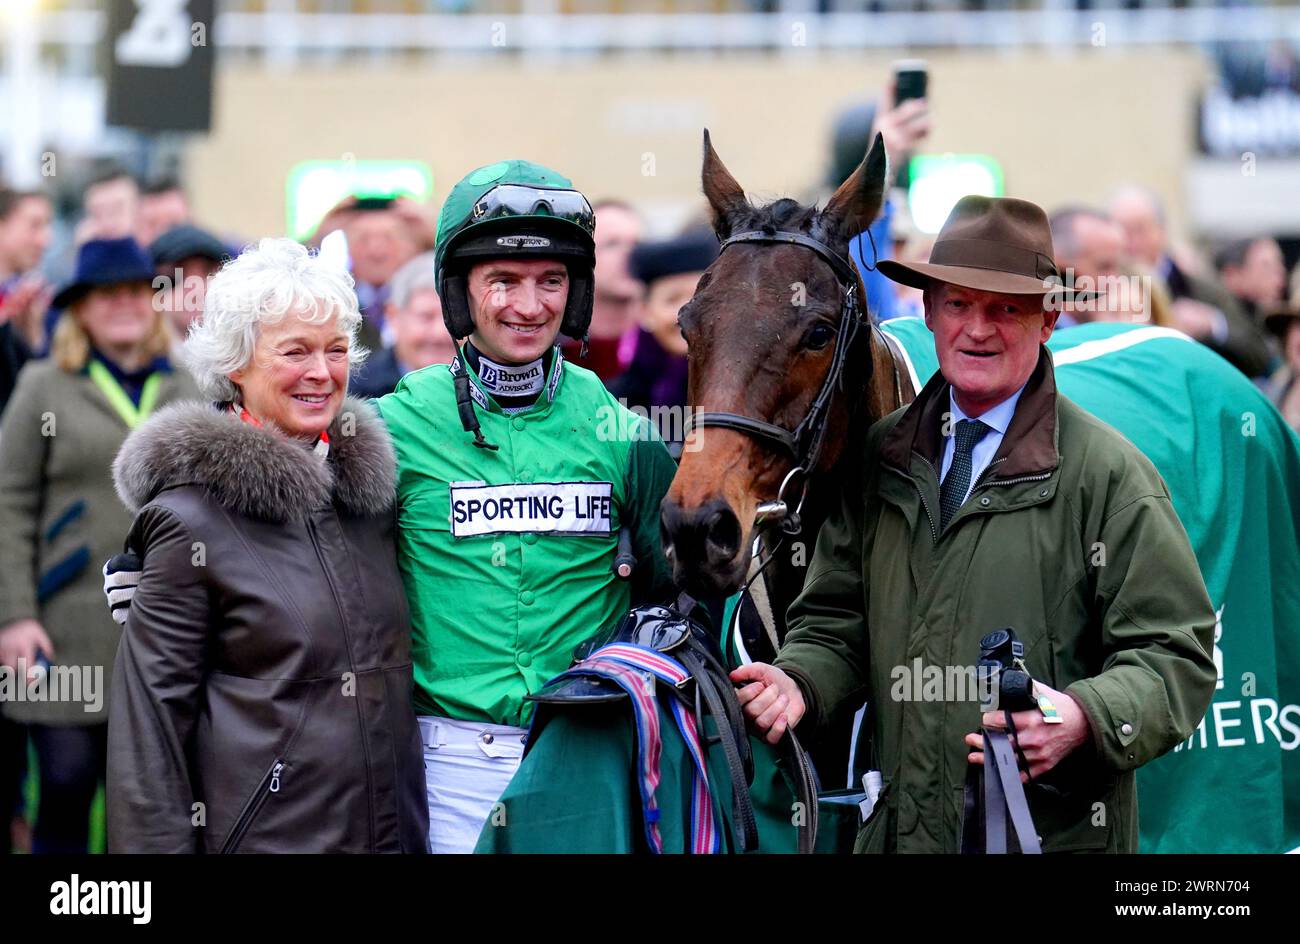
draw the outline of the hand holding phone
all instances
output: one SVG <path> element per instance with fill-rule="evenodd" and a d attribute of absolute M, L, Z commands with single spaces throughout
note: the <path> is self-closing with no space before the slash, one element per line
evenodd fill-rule
<path fill-rule="evenodd" d="M 893 76 L 879 104 L 871 134 L 872 141 L 878 132 L 883 137 L 891 169 L 899 178 L 899 186 L 904 185 L 905 170 L 911 155 L 918 145 L 930 132 L 928 93 L 928 71 L 923 60 L 900 60 L 894 64 Z"/>

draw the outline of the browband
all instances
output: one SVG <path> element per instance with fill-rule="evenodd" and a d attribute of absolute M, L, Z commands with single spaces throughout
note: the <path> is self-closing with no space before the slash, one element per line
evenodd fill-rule
<path fill-rule="evenodd" d="M 832 251 L 823 243 L 804 234 L 785 231 L 767 232 L 759 230 L 750 230 L 731 235 L 720 243 L 720 252 L 733 243 L 744 242 L 767 243 L 784 243 L 798 245 L 813 250 L 832 267 L 842 284 L 849 286 L 856 285 L 857 274 L 845 259 Z"/>

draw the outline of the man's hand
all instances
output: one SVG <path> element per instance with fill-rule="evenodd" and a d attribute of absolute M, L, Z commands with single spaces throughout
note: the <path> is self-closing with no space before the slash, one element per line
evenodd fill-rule
<path fill-rule="evenodd" d="M 772 745 L 778 743 L 788 728 L 796 726 L 807 710 L 802 695 L 796 682 L 780 669 L 762 662 L 738 667 L 729 674 L 734 683 L 749 683 L 738 689 L 737 697 L 752 731 Z"/>
<path fill-rule="evenodd" d="M 38 650 L 51 660 L 54 656 L 54 650 L 49 638 L 38 620 L 28 618 L 14 621 L 0 629 L 0 664 L 17 669 L 20 665 L 25 666 L 30 679 L 36 667 Z"/>
<path fill-rule="evenodd" d="M 1028 773 L 1021 771 L 1021 782 L 1041 777 L 1057 765 L 1070 753 L 1087 742 L 1089 735 L 1089 724 L 1081 706 L 1068 694 L 1056 691 L 1039 682 L 1034 682 L 1035 694 L 1045 694 L 1056 707 L 1063 722 L 1048 724 L 1038 708 L 1011 714 L 1016 730 L 1013 740 L 1019 747 L 1029 765 Z M 967 762 L 980 765 L 984 763 L 982 732 L 976 732 L 965 736 L 965 745 L 976 749 L 969 754 Z M 982 725 L 987 728 L 1006 730 L 1004 712 L 989 712 L 982 715 Z"/>

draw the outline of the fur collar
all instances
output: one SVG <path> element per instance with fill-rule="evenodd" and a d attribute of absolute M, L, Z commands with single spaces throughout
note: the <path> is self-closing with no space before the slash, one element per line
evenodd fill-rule
<path fill-rule="evenodd" d="M 396 458 L 387 430 L 370 404 L 349 396 L 329 431 L 331 449 L 328 460 L 323 461 L 300 444 L 273 430 L 244 423 L 226 410 L 195 401 L 172 404 L 159 411 L 129 436 L 115 460 L 112 471 L 118 495 L 133 514 L 165 489 L 182 485 L 204 486 L 218 503 L 235 514 L 279 523 L 304 519 L 333 499 L 352 515 L 373 516 L 389 510 L 395 498 Z"/>

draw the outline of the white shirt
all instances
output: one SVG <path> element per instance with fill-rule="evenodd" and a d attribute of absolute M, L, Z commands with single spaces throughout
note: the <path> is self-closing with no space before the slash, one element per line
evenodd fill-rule
<path fill-rule="evenodd" d="M 1024 389 L 1023 385 L 1014 394 L 976 418 L 991 428 L 972 449 L 972 468 L 970 481 L 962 502 L 969 498 L 971 490 L 992 461 L 1012 420 L 1019 399 Z M 955 435 L 950 434 L 945 439 L 940 475 L 941 484 L 951 467 L 955 450 Z M 955 431 L 957 422 L 971 418 L 958 405 L 950 387 L 950 406 L 952 421 L 949 429 Z"/>

